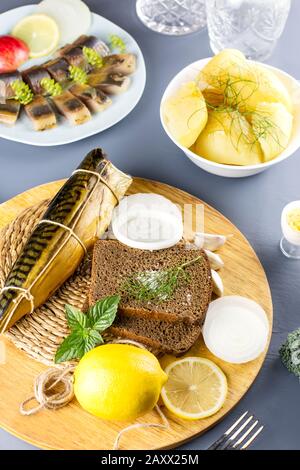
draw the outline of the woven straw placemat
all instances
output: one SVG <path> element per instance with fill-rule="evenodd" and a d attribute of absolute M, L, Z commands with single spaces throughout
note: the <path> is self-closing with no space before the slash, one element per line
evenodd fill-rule
<path fill-rule="evenodd" d="M 86 302 L 90 281 L 90 277 L 91 265 L 90 260 L 86 257 L 74 274 L 44 305 L 36 309 L 31 315 L 27 315 L 15 324 L 6 334 L 13 342 L 16 346 L 38 361 L 48 365 L 53 365 L 53 360 L 58 347 L 69 332 L 65 315 L 65 304 L 69 303 L 81 309 Z M 41 218 L 45 211 L 50 201 L 46 200 L 25 210 L 11 223 L 3 229 L 0 235 L 0 288 L 3 287 L 6 278 L 12 266 L 19 255 L 37 223 Z"/>

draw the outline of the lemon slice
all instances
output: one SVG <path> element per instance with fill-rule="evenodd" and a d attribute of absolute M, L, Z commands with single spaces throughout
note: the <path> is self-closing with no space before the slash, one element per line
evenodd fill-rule
<path fill-rule="evenodd" d="M 49 16 L 41 14 L 35 14 L 23 18 L 17 23 L 12 32 L 12 35 L 23 40 L 26 43 L 30 50 L 30 58 L 36 58 L 48 55 L 57 47 L 59 40 L 59 29 L 55 21 Z"/>
<path fill-rule="evenodd" d="M 162 389 L 161 396 L 164 403 L 168 410 L 178 417 L 188 420 L 195 420 L 205 418 L 214 414 L 221 408 L 225 401 L 227 393 L 227 381 L 225 375 L 218 366 L 211 361 L 203 358 L 195 357 L 188 357 L 171 363 L 165 370 L 168 376 L 168 380 Z"/>

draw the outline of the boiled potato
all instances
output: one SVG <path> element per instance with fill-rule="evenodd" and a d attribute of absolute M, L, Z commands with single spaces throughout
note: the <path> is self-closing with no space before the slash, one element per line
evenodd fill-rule
<path fill-rule="evenodd" d="M 250 63 L 248 67 L 243 74 L 243 81 L 233 85 L 234 92 L 238 97 L 241 109 L 245 109 L 247 111 L 251 111 L 256 108 L 257 104 L 261 102 L 280 103 L 284 105 L 289 112 L 292 112 L 293 107 L 290 95 L 287 89 L 280 79 L 276 75 L 274 72 L 258 64 Z"/>
<path fill-rule="evenodd" d="M 213 98 L 217 99 L 217 104 L 220 104 L 221 95 L 225 104 L 238 107 L 241 111 L 253 111 L 260 102 L 276 102 L 284 104 L 288 111 L 292 112 L 292 102 L 288 91 L 285 86 L 275 73 L 268 69 L 256 63 L 248 61 L 240 51 L 232 49 L 225 49 L 213 58 L 204 68 L 200 73 L 198 78 L 200 87 L 206 99 L 210 100 L 211 104 L 215 104 Z"/>
<path fill-rule="evenodd" d="M 255 111 L 251 116 L 251 122 L 254 133 L 261 146 L 263 153 L 265 162 L 272 160 L 280 154 L 288 145 L 291 138 L 293 123 L 293 116 L 282 103 L 272 103 L 264 102 L 258 104 Z"/>
<path fill-rule="evenodd" d="M 239 75 L 240 71 L 247 66 L 247 60 L 243 53 L 236 49 L 225 49 L 213 57 L 205 66 L 200 72 L 198 78 L 200 89 L 204 88 L 205 85 L 209 85 L 224 89 L 225 83 L 223 83 L 231 74 L 235 76 Z"/>
<path fill-rule="evenodd" d="M 183 146 L 188 148 L 192 146 L 201 132 L 204 128 L 207 122 L 208 116 L 206 104 L 202 94 L 195 82 L 189 82 L 182 85 L 174 95 L 167 99 L 163 106 L 163 117 L 169 131 L 177 142 Z"/>
<path fill-rule="evenodd" d="M 198 76 L 198 84 L 205 98 L 209 104 L 216 106 L 224 103 L 225 100 L 233 101 L 230 96 L 231 88 L 230 84 L 236 81 L 236 78 L 241 76 L 241 71 L 247 67 L 247 59 L 241 52 L 235 49 L 225 49 L 213 57 L 200 72 Z"/>
<path fill-rule="evenodd" d="M 260 146 L 249 123 L 242 114 L 235 110 L 227 111 L 214 110 L 209 112 L 208 118 L 208 122 L 205 128 L 198 138 L 193 147 L 193 151 L 197 154 L 207 159 L 221 164 L 240 165 L 249 165 L 261 163 L 263 160 L 263 154 Z"/>

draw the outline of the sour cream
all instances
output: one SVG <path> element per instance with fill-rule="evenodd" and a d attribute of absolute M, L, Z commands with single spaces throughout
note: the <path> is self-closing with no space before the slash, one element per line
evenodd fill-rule
<path fill-rule="evenodd" d="M 114 212 L 112 220 L 112 230 L 115 237 L 121 242 L 133 248 L 149 250 L 158 250 L 168 248 L 175 245 L 182 239 L 183 233 L 183 224 L 181 211 L 176 205 L 166 198 L 160 195 L 149 193 L 139 193 L 124 198 Z"/>
<path fill-rule="evenodd" d="M 300 213 L 300 201 L 294 201 L 285 206 L 282 212 L 281 223 L 283 234 L 288 242 L 294 245 L 300 246 L 300 229 L 298 229 L 300 221 L 299 215 Z"/>

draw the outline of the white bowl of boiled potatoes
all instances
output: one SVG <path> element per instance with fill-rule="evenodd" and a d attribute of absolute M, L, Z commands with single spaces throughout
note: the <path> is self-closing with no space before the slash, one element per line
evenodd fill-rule
<path fill-rule="evenodd" d="M 300 146 L 300 84 L 288 74 L 271 66 L 247 60 L 239 50 L 226 49 L 212 58 L 201 59 L 184 68 L 169 84 L 161 100 L 160 113 L 162 124 L 168 136 L 185 154 L 192 162 L 209 173 L 225 177 L 245 177 L 259 173 L 284 160 L 293 155 Z"/>

